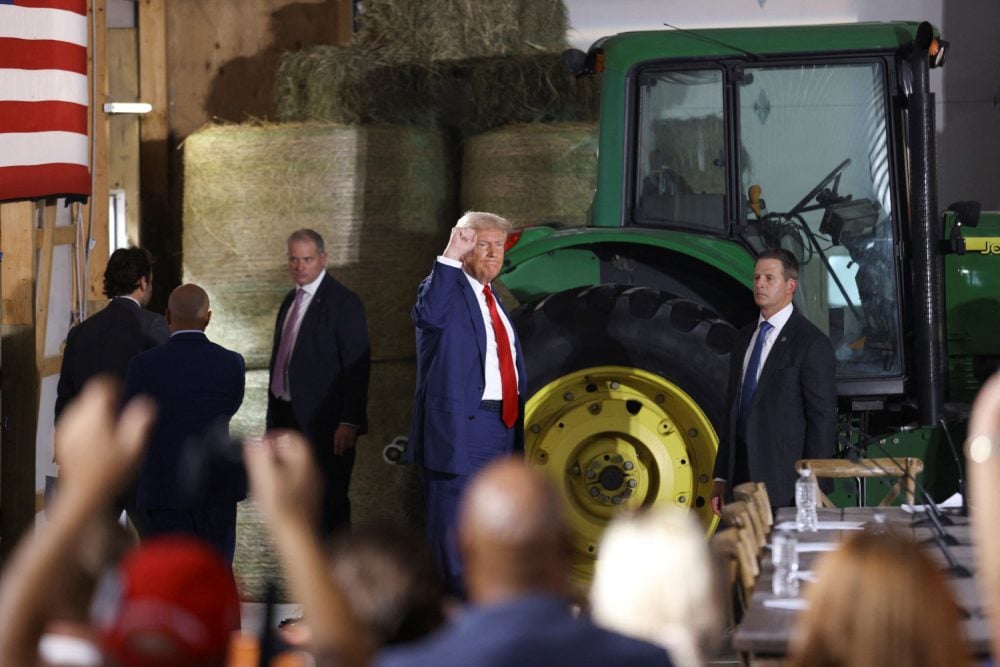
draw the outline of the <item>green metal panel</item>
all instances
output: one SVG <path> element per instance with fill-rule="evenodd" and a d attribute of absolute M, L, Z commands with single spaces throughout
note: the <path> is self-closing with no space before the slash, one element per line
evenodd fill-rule
<path fill-rule="evenodd" d="M 627 77 L 634 67 L 642 63 L 709 58 L 745 58 L 747 53 L 764 56 L 781 56 L 873 52 L 897 49 L 913 40 L 919 22 L 887 22 L 815 26 L 797 26 L 703 30 L 687 32 L 672 30 L 622 33 L 609 38 L 599 45 L 604 54 L 598 160 L 598 184 L 591 213 L 590 226 L 615 227 L 622 225 L 624 208 L 622 200 L 626 137 L 622 136 L 625 126 Z"/>
<path fill-rule="evenodd" d="M 982 383 L 974 368 L 976 358 L 1000 356 L 1000 286 L 1000 213 L 983 213 L 977 228 L 963 227 L 962 234 L 965 238 L 967 251 L 964 255 L 950 254 L 945 257 L 945 286 L 949 363 L 950 400 L 971 402 Z M 949 217 L 946 221 L 946 238 L 950 233 L 955 221 Z"/>
<path fill-rule="evenodd" d="M 544 234 L 534 229 L 526 230 L 520 241 L 506 253 L 504 271 L 501 275 L 502 282 L 522 304 L 544 295 L 580 286 L 600 283 L 600 267 L 597 258 L 589 248 L 602 244 L 610 244 L 651 246 L 690 256 L 748 286 L 753 272 L 754 260 L 745 248 L 733 242 L 698 234 L 643 228 L 591 228 L 562 230 Z M 699 276 L 690 276 L 691 281 L 697 281 Z"/>

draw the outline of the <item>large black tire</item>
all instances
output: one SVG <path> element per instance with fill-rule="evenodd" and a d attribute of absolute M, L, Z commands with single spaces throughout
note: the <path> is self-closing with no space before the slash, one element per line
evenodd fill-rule
<path fill-rule="evenodd" d="M 526 356 L 529 401 L 526 411 L 526 457 L 556 479 L 571 502 L 571 524 L 578 556 L 592 559 L 600 531 L 618 509 L 664 503 L 685 506 L 698 513 L 710 531 L 715 524 L 709 501 L 718 431 L 724 417 L 730 352 L 735 336 L 735 328 L 703 305 L 654 289 L 624 285 L 601 285 L 567 290 L 518 309 L 511 315 Z M 585 561 L 574 569 L 579 578 L 587 579 L 589 568 Z"/>

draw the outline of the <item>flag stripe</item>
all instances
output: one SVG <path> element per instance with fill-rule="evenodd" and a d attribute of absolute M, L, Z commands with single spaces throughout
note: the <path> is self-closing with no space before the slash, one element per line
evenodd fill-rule
<path fill-rule="evenodd" d="M 0 167 L 23 165 L 38 165 L 50 163 L 67 163 L 88 165 L 88 139 L 86 135 L 68 132 L 48 131 L 46 132 L 12 133 L 0 133 Z"/>
<path fill-rule="evenodd" d="M 0 5 L 0 37 L 35 40 L 54 40 L 67 42 L 86 47 L 87 43 L 87 16 L 59 9 L 38 9 L 7 5 Z"/>
<path fill-rule="evenodd" d="M 32 8 L 50 8 L 63 10 L 86 16 L 86 0 L 14 0 L 12 4 L 23 7 Z"/>
<path fill-rule="evenodd" d="M 22 101 L 33 102 L 46 100 L 68 102 L 86 106 L 89 100 L 87 76 L 60 70 L 29 70 L 5 69 L 0 71 L 0 101 Z"/>
<path fill-rule="evenodd" d="M 25 199 L 74 194 L 88 195 L 92 192 L 89 169 L 90 145 L 87 133 L 90 90 L 87 74 L 87 47 L 89 31 L 87 0 L 0 0 L 0 200 Z"/>
<path fill-rule="evenodd" d="M 25 199 L 72 194 L 90 194 L 90 175 L 86 166 L 71 164 L 48 164 L 34 166 L 0 167 L 0 200 Z"/>
<path fill-rule="evenodd" d="M 9 101 L 0 103 L 0 132 L 25 132 L 56 131 L 73 132 L 85 135 L 87 131 L 86 107 L 78 104 L 51 101 L 39 102 L 24 102 Z"/>
<path fill-rule="evenodd" d="M 0 69 L 5 68 L 34 70 L 59 69 L 71 71 L 83 75 L 87 75 L 87 51 L 86 47 L 59 41 L 47 40 L 26 40 L 0 37 Z"/>

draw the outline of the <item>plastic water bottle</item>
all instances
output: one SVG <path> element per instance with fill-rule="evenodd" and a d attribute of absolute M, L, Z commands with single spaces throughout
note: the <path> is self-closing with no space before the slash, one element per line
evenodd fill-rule
<path fill-rule="evenodd" d="M 810 469 L 806 467 L 799 470 L 799 478 L 796 482 L 795 495 L 797 511 L 796 518 L 796 529 L 801 532 L 805 531 L 814 532 L 818 530 L 816 481 Z"/>
<path fill-rule="evenodd" d="M 772 563 L 774 567 L 772 582 L 772 591 L 774 595 L 781 597 L 797 597 L 799 589 L 799 582 L 797 574 L 799 566 L 797 548 L 797 540 L 794 533 L 782 530 L 775 534 L 772 544 Z"/>

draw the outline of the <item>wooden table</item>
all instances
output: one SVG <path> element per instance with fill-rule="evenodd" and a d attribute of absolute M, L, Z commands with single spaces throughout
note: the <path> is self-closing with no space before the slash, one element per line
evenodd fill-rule
<path fill-rule="evenodd" d="M 770 561 L 770 550 L 766 550 L 761 565 L 761 573 L 748 610 L 736 631 L 733 643 L 744 664 L 780 664 L 788 652 L 789 641 L 799 611 L 766 607 L 764 601 L 776 598 L 771 591 L 772 567 Z M 983 606 L 975 577 L 948 577 L 958 603 L 968 616 L 963 622 L 966 636 L 973 655 L 985 657 L 990 653 L 989 630 L 983 611 Z M 868 508 L 821 508 L 818 513 L 820 522 L 844 521 L 872 522 L 876 513 L 883 514 L 890 530 L 904 534 L 909 533 L 919 541 L 933 536 L 933 528 L 912 526 L 913 516 L 899 508 Z M 955 561 L 972 572 L 974 558 L 968 517 L 952 516 L 954 525 L 944 527 L 946 532 L 958 539 L 958 544 L 948 547 Z M 814 533 L 796 533 L 799 543 L 822 543 L 839 541 L 852 530 L 821 530 Z M 812 570 L 822 552 L 800 552 L 800 571 Z M 780 509 L 775 519 L 775 531 L 782 522 L 794 522 L 794 508 Z M 928 543 L 924 548 L 945 567 L 947 561 L 938 547 Z M 802 593 L 809 584 L 802 581 Z"/>

